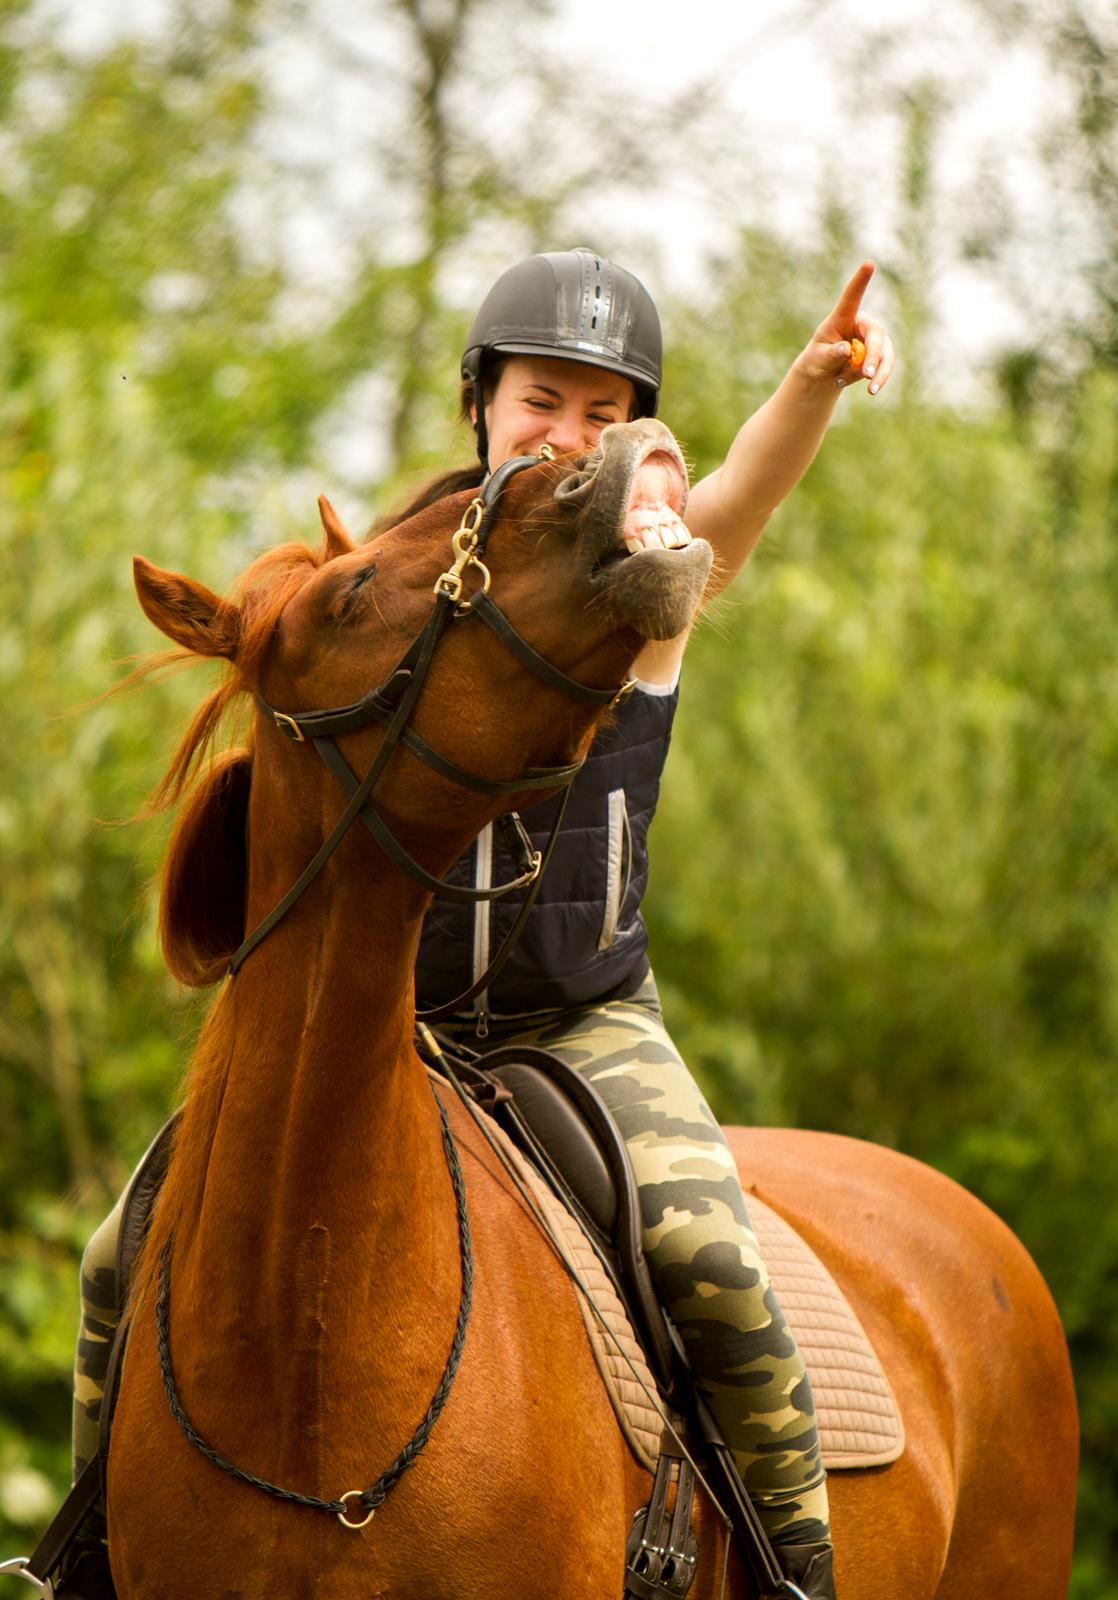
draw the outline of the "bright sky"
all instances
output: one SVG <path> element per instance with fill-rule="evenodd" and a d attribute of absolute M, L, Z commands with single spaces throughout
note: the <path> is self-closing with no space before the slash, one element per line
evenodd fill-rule
<path fill-rule="evenodd" d="M 969 0 L 865 0 L 754 0 L 730 7 L 721 0 L 561 0 L 555 32 L 601 58 L 604 73 L 645 96 L 712 79 L 727 103 L 740 113 L 743 131 L 742 182 L 763 196 L 764 218 L 777 228 L 801 239 L 817 214 L 820 189 L 832 182 L 855 207 L 861 224 L 856 250 L 884 262 L 896 254 L 898 220 L 895 211 L 899 122 L 886 85 L 914 86 L 930 75 L 948 82 L 953 99 L 937 138 L 935 194 L 946 218 L 955 222 L 972 200 L 975 181 L 985 165 L 1004 187 L 1016 215 L 1028 216 L 1044 204 L 1030 152 L 1044 113 L 1052 110 L 1042 59 L 1028 39 L 994 43 Z M 977 355 L 1020 329 L 1018 315 L 986 271 L 933 262 L 941 302 L 936 309 L 950 341 Z M 684 191 L 665 212 L 665 235 L 682 270 L 720 233 L 721 219 L 689 205 Z"/>
<path fill-rule="evenodd" d="M 1034 155 L 1043 120 L 1055 113 L 1041 55 L 1029 36 L 992 38 L 976 0 L 816 0 L 553 0 L 551 15 L 526 15 L 528 45 L 599 86 L 606 104 L 612 90 L 639 96 L 645 106 L 690 90 L 698 111 L 715 93 L 740 121 L 741 145 L 698 181 L 682 132 L 678 168 L 651 172 L 640 198 L 621 201 L 603 189 L 600 232 L 590 205 L 586 242 L 626 237 L 631 221 L 633 245 L 622 257 L 659 294 L 679 288 L 747 220 L 804 240 L 832 190 L 858 218 L 850 268 L 867 255 L 884 269 L 866 305 L 889 321 L 888 267 L 906 261 L 898 211 L 899 93 L 934 78 L 949 97 L 936 134 L 933 190 L 939 234 L 928 242 L 928 274 L 953 394 L 966 396 L 966 372 L 991 349 L 1028 332 L 1015 288 L 1027 288 L 1041 304 L 1065 304 L 1056 253 L 1044 247 L 1069 200 L 1044 190 Z M 377 202 L 365 139 L 392 125 L 400 78 L 394 17 L 386 0 L 322 0 L 322 19 L 343 20 L 350 39 L 387 63 L 383 71 L 349 60 L 331 68 L 305 18 L 281 33 L 267 59 L 288 107 L 274 134 L 292 160 L 314 151 L 331 181 L 314 196 L 329 218 L 336 197 L 361 220 Z M 1001 288 L 984 261 L 969 265 L 939 240 L 958 241 L 986 182 L 1031 242 Z M 56 0 L 68 36 L 96 42 L 114 30 L 157 29 L 169 0 Z M 345 261 L 320 223 L 290 228 L 290 217 L 249 216 L 257 238 L 280 225 L 312 273 Z M 464 306 L 475 296 L 479 263 L 462 260 L 460 290 Z M 651 231 L 657 239 L 655 261 L 642 258 L 642 241 Z M 1089 8 L 1111 16 L 1114 0 L 1084 0 Z M 480 116 L 495 98 L 493 86 L 475 102 Z M 1042 15 L 1050 0 L 1035 0 L 1030 16 Z M 392 218 L 381 218 L 382 236 L 392 239 Z M 466 106 L 484 83 L 466 86 Z M 434 16 L 440 0 L 424 0 Z"/>
<path fill-rule="evenodd" d="M 1017 215 L 1043 204 L 1029 152 L 1047 102 L 1042 62 L 1028 39 L 993 42 L 974 0 L 826 0 L 575 0 L 553 0 L 552 13 L 532 25 L 542 53 L 596 75 L 606 97 L 612 84 L 648 102 L 693 87 L 698 105 L 710 100 L 709 84 L 742 121 L 740 163 L 714 175 L 726 198 L 720 212 L 711 205 L 710 190 L 688 182 L 685 158 L 676 173 L 661 173 L 634 219 L 634 234 L 655 227 L 672 277 L 685 275 L 750 207 L 756 220 L 801 239 L 819 212 L 820 193 L 833 186 L 860 217 L 857 252 L 886 262 L 896 254 L 898 219 L 894 213 L 900 120 L 888 95 L 932 75 L 949 86 L 952 101 L 936 139 L 936 196 L 949 227 L 965 210 L 982 163 L 997 175 Z M 303 126 L 289 128 L 293 152 L 327 138 L 328 160 L 343 168 L 354 134 L 368 128 L 379 101 L 391 105 L 393 73 L 371 85 L 359 71 L 335 85 L 336 95 L 323 105 L 324 71 L 305 21 L 293 23 L 271 59 L 288 83 L 288 104 L 308 114 Z M 952 339 L 977 352 L 1013 332 L 1017 324 L 1007 296 L 993 291 L 986 271 L 932 262 L 942 303 L 936 310 Z M 158 29 L 169 0 L 55 0 L 68 37 L 93 42 L 117 30 Z M 391 51 L 391 8 L 382 0 L 345 6 L 347 25 L 381 54 Z M 1086 0 L 1089 9 L 1109 8 L 1114 0 Z M 610 237 L 617 237 L 616 212 L 609 211 Z M 433 16 L 439 0 L 425 0 Z"/>

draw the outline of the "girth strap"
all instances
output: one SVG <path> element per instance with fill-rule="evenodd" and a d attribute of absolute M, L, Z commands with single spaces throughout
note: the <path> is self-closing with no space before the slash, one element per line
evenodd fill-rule
<path fill-rule="evenodd" d="M 101 1470 L 99 1458 L 95 1455 L 86 1465 L 30 1557 L 25 1560 L 3 1563 L 0 1571 L 10 1571 L 39 1584 L 42 1596 L 53 1594 L 52 1579 L 88 1515 L 92 1512 L 101 1495 Z"/>
<path fill-rule="evenodd" d="M 650 1501 L 635 1514 L 626 1547 L 624 1600 L 679 1600 L 688 1593 L 696 1577 L 698 1546 L 690 1525 L 696 1473 L 679 1445 L 676 1427 L 682 1420 L 676 1416 L 672 1428 L 664 1430 Z M 671 1482 L 678 1477 L 674 1507 L 669 1510 L 667 1501 Z"/>

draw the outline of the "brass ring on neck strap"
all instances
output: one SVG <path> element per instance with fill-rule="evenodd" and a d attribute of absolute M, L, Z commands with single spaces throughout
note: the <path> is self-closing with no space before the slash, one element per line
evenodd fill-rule
<path fill-rule="evenodd" d="M 360 1522 L 352 1521 L 342 1510 L 337 1513 L 338 1519 L 342 1526 L 353 1531 L 357 1531 L 365 1527 L 374 1518 L 376 1507 L 370 1509 L 364 1519 Z M 352 1499 L 360 1500 L 364 1491 L 360 1490 L 351 1490 L 341 1495 L 340 1500 L 343 1505 L 347 1505 Z"/>

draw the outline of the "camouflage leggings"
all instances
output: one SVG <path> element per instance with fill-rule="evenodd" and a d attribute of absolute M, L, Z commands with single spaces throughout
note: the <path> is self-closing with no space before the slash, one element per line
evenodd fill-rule
<path fill-rule="evenodd" d="M 583 1073 L 606 1101 L 625 1139 L 642 1202 L 644 1246 L 658 1291 L 685 1343 L 690 1359 L 768 1533 L 776 1543 L 809 1543 L 828 1537 L 827 1497 L 810 1385 L 799 1351 L 776 1301 L 749 1220 L 731 1153 L 700 1091 L 666 1033 L 652 976 L 631 999 L 545 1017 L 492 1023 L 486 1049 L 516 1040 L 549 1049 Z M 75 1471 L 94 1453 L 109 1347 L 117 1319 L 116 1248 L 120 1222 L 120 1201 L 87 1245 L 82 1264 L 82 1324 L 78 1342 L 74 1408 Z M 443 1030 L 477 1047 L 471 1023 Z"/>
<path fill-rule="evenodd" d="M 775 1298 L 750 1222 L 731 1152 L 696 1083 L 665 1030 L 652 975 L 629 1000 L 524 1019 L 490 1019 L 490 1037 L 480 1043 L 467 1023 L 442 1029 L 473 1048 L 490 1049 L 516 1041 L 549 1049 L 590 1080 L 607 1104 L 625 1140 L 641 1201 L 644 1247 L 657 1291 L 684 1341 L 690 1361 L 771 1539 L 777 1543 L 812 1543 L 829 1537 L 826 1488 L 810 1382 L 797 1346 Z"/>
<path fill-rule="evenodd" d="M 74 1387 L 72 1433 L 75 1480 L 88 1461 L 97 1453 L 101 1407 L 112 1340 L 121 1315 L 117 1285 L 117 1245 L 126 1190 L 90 1239 L 83 1254 L 81 1266 L 81 1318 L 77 1340 Z"/>

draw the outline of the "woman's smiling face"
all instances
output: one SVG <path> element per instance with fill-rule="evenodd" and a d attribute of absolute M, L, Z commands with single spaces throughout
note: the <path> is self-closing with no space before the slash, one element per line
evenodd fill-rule
<path fill-rule="evenodd" d="M 545 443 L 558 454 L 593 448 L 607 424 L 629 421 L 634 413 L 635 393 L 632 383 L 622 376 L 577 361 L 541 356 L 511 356 L 505 360 L 494 392 L 486 404 L 486 422 L 489 442 L 488 465 L 491 471 L 515 456 L 538 453 Z"/>

